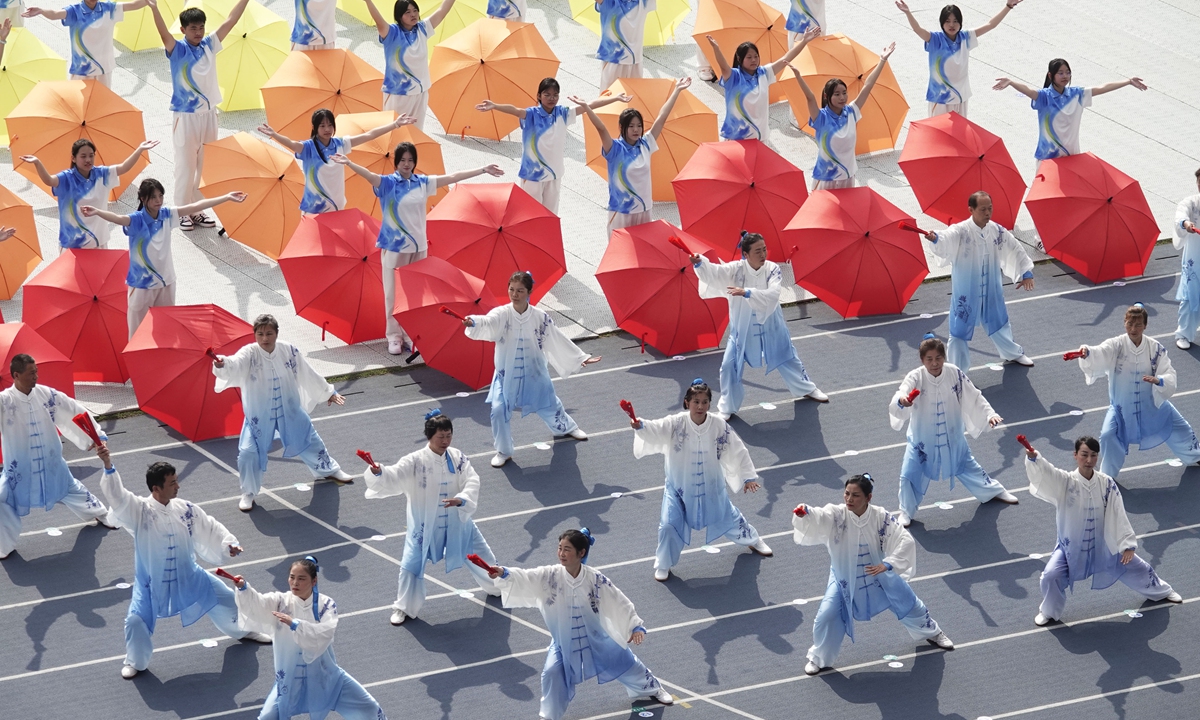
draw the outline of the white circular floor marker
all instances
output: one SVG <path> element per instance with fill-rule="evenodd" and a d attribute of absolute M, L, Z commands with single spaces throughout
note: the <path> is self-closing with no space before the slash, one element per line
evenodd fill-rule
<path fill-rule="evenodd" d="M 201 641 L 201 645 L 206 648 L 213 648 L 218 646 L 218 641 L 214 639 L 206 639 Z"/>
<path fill-rule="evenodd" d="M 675 361 L 681 361 L 685 359 L 685 357 L 681 355 L 673 355 L 671 359 Z"/>
<path fill-rule="evenodd" d="M 297 491 L 304 492 L 311 490 L 310 484 L 302 483 L 295 483 L 294 487 Z"/>
<path fill-rule="evenodd" d="M 808 600 L 804 598 L 798 598 L 794 600 L 793 599 L 793 603 L 799 605 L 804 605 L 808 603 Z"/>
<path fill-rule="evenodd" d="M 378 534 L 371 536 L 370 540 L 377 542 L 385 541 L 387 539 L 386 535 L 381 534 Z"/>
<path fill-rule="evenodd" d="M 859 452 L 855 450 L 848 450 L 844 452 L 844 455 L 851 456 L 855 456 L 859 454 Z"/>
<path fill-rule="evenodd" d="M 760 407 L 765 410 L 774 410 L 778 408 L 775 404 L 767 402 L 760 403 Z"/>
<path fill-rule="evenodd" d="M 1178 459 L 1174 458 L 1167 462 L 1167 465 L 1171 467 L 1182 467 L 1183 465 L 1182 461 Z"/>
<path fill-rule="evenodd" d="M 1003 370 L 1003 365 L 1000 363 L 988 363 L 987 366 L 990 370 L 997 371 Z"/>
<path fill-rule="evenodd" d="M 117 589 L 129 589 L 132 587 L 130 583 L 124 582 L 117 582 L 114 587 Z"/>
<path fill-rule="evenodd" d="M 1123 281 L 1115 281 L 1114 283 L 1113 281 L 1113 286 L 1118 287 L 1124 287 L 1127 283 Z"/>
<path fill-rule="evenodd" d="M 933 315 L 928 313 L 923 313 L 918 316 L 922 319 L 930 319 L 934 316 Z"/>
<path fill-rule="evenodd" d="M 1067 414 L 1074 416 L 1081 416 L 1085 413 L 1081 410 L 1077 409 L 1073 410 L 1072 410 Z"/>
<path fill-rule="evenodd" d="M 943 510 L 948 510 L 953 508 L 952 504 L 945 502 L 936 502 L 936 507 Z"/>
<path fill-rule="evenodd" d="M 714 546 L 708 545 L 702 545 L 701 549 L 710 554 L 717 554 L 721 552 L 720 548 Z"/>
<path fill-rule="evenodd" d="M 904 667 L 903 663 L 898 661 L 893 661 L 887 664 L 891 668 L 900 668 Z"/>
<path fill-rule="evenodd" d="M 614 493 L 610 493 L 610 497 L 614 498 L 618 498 L 622 497 L 622 493 L 620 492 L 612 492 Z"/>
<path fill-rule="evenodd" d="M 463 589 L 456 590 L 456 592 L 459 597 L 466 599 L 470 599 L 474 597 L 473 593 L 467 590 Z"/>
<path fill-rule="evenodd" d="M 542 450 L 549 450 L 551 446 L 548 443 L 540 442 L 534 445 L 535 449 Z"/>
<path fill-rule="evenodd" d="M 63 534 L 61 530 L 55 527 L 50 527 L 45 530 L 47 535 L 54 537 L 60 536 Z"/>
<path fill-rule="evenodd" d="M 1032 553 L 1027 556 L 1031 559 L 1038 560 L 1043 559 L 1044 555 L 1040 553 Z"/>
<path fill-rule="evenodd" d="M 470 393 L 466 392 L 456 392 L 456 397 L 464 398 L 470 396 Z"/>

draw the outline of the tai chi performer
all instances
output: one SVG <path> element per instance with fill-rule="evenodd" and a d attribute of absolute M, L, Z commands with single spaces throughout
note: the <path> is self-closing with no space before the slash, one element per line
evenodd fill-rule
<path fill-rule="evenodd" d="M 307 50 L 330 49 L 335 47 L 337 38 L 336 15 L 337 0 L 294 0 L 294 20 L 291 34 L 292 50 Z"/>
<path fill-rule="evenodd" d="M 643 74 L 643 51 L 646 14 L 657 9 L 656 0 L 596 0 L 595 7 L 600 16 L 600 43 L 595 55 L 602 63 L 599 85 L 601 92 L 606 90 L 619 78 L 641 78 Z"/>
<path fill-rule="evenodd" d="M 0 476 L 0 560 L 7 558 L 17 545 L 23 518 L 35 506 L 50 511 L 56 503 L 62 503 L 84 521 L 95 520 L 104 527 L 116 529 L 107 507 L 88 491 L 84 485 L 72 476 L 62 454 L 62 437 L 66 438 L 81 449 L 92 449 L 90 439 L 71 419 L 78 414 L 86 413 L 102 442 L 108 439 L 88 411 L 74 399 L 46 386 L 37 384 L 38 374 L 36 362 L 30 355 L 21 353 L 11 358 L 10 369 L 13 385 L 0 392 L 0 449 L 3 455 L 3 470 Z"/>
<path fill-rule="evenodd" d="M 1200 278 L 1196 267 L 1200 259 L 1200 212 L 1200 193 L 1184 199 L 1177 207 L 1174 225 L 1175 234 L 1172 239 L 1175 248 L 1180 251 L 1182 268 L 1180 284 L 1175 298 L 1179 301 L 1178 325 L 1175 335 L 1177 347 L 1187 351 L 1195 340 L 1197 328 L 1200 324 Z M 1200 188 L 1200 169 L 1195 174 L 1198 188 Z"/>
<path fill-rule="evenodd" d="M 125 12 L 131 12 L 146 6 L 146 0 L 116 3 L 99 0 L 83 0 L 59 10 L 32 6 L 22 13 L 22 17 L 28 18 L 40 15 L 50 20 L 58 20 L 69 29 L 71 52 L 69 72 L 71 80 L 95 79 L 111 89 L 111 76 L 116 67 L 113 36 L 116 23 L 122 20 Z"/>
<path fill-rule="evenodd" d="M 490 575 L 496 579 L 505 608 L 530 607 L 540 610 L 552 638 L 541 679 L 540 719 L 561 720 L 578 685 L 595 676 L 600 684 L 615 680 L 625 687 L 630 698 L 646 697 L 664 705 L 671 705 L 675 701 L 627 644 L 640 645 L 645 638 L 646 630 L 632 603 L 605 575 L 585 564 L 594 539 L 585 529 L 562 532 L 557 547 L 559 564 L 527 569 L 495 567 Z"/>
<path fill-rule="evenodd" d="M 1200 462 L 1200 445 L 1190 425 L 1168 399 L 1176 393 L 1177 377 L 1165 347 L 1157 339 L 1144 335 L 1149 315 L 1139 302 L 1126 311 L 1124 321 L 1126 333 L 1109 339 L 1096 346 L 1081 345 L 1079 363 L 1089 386 L 1102 376 L 1108 375 L 1110 403 L 1100 436 L 1101 472 L 1116 479 L 1132 444 L 1136 444 L 1143 451 L 1165 443 L 1187 465 Z"/>
<path fill-rule="evenodd" d="M 535 281 L 529 272 L 517 272 L 509 279 L 508 290 L 510 303 L 493 309 L 485 315 L 471 315 L 463 320 L 466 337 L 495 344 L 495 374 L 486 400 L 491 406 L 491 424 L 496 452 L 490 463 L 492 467 L 502 467 L 512 456 L 514 449 L 510 420 L 516 411 L 524 415 L 537 412 L 556 437 L 566 435 L 579 440 L 587 440 L 587 435 L 566 411 L 554 390 L 549 371 L 550 364 L 562 378 L 569 377 L 582 367 L 600 361 L 602 356 L 593 357 L 581 350 L 557 328 L 549 314 L 528 302 Z"/>
<path fill-rule="evenodd" d="M 968 68 L 970 51 L 978 45 L 978 38 L 996 28 L 1004 19 L 1022 0 L 1007 0 L 1005 8 L 985 24 L 973 30 L 964 30 L 962 12 L 958 6 L 951 4 L 943 7 L 939 16 L 939 26 L 942 32 L 930 32 L 920 25 L 904 0 L 896 0 L 896 5 L 905 15 L 914 32 L 924 41 L 929 63 L 929 78 L 926 99 L 929 104 L 929 117 L 955 111 L 965 118 L 968 113 L 968 103 L 971 93 Z"/>
<path fill-rule="evenodd" d="M 745 445 L 723 419 L 709 412 L 713 391 L 698 377 L 686 392 L 683 404 L 685 411 L 654 420 L 630 420 L 634 431 L 634 456 L 639 459 L 654 454 L 664 454 L 666 481 L 660 515 L 654 577 L 664 583 L 679 560 L 683 547 L 690 544 L 692 530 L 705 531 L 705 544 L 711 543 L 722 536 L 765 557 L 773 556 L 772 550 L 729 498 L 730 493 L 757 492 L 760 487 L 757 474 Z"/>
<path fill-rule="evenodd" d="M 702 255 L 692 254 L 691 259 L 699 281 L 699 296 L 706 298 L 726 298 L 729 304 L 730 332 L 720 370 L 721 393 L 716 414 L 725 421 L 740 409 L 744 395 L 743 378 L 744 366 L 765 368 L 766 374 L 777 369 L 794 398 L 808 397 L 822 404 L 829 399 L 810 379 L 793 346 L 780 306 L 781 272 L 777 264 L 768 260 L 766 240 L 758 233 L 743 233 L 739 245 L 743 257 L 739 261 L 715 265 Z"/>
<path fill-rule="evenodd" d="M 382 221 L 375 247 L 381 248 L 382 271 L 388 352 L 393 355 L 403 354 L 411 349 L 411 341 L 394 317 L 396 269 L 425 258 L 427 254 L 426 221 L 427 199 L 434 196 L 439 188 L 482 175 L 501 176 L 505 172 L 494 164 L 446 175 L 426 175 L 415 172 L 418 163 L 417 148 L 412 142 L 400 142 L 393 152 L 395 172 L 389 175 L 379 175 L 350 161 L 345 155 L 337 154 L 330 158 L 336 163 L 347 166 L 370 183 L 376 196 L 380 198 Z"/>
<path fill-rule="evenodd" d="M 792 66 L 792 70 L 806 98 L 809 112 L 809 126 L 813 128 L 817 147 L 817 158 L 812 174 L 813 190 L 848 188 L 856 186 L 856 149 L 857 136 L 856 125 L 862 117 L 862 110 L 884 66 L 895 49 L 895 43 L 891 43 L 879 56 L 879 62 L 868 74 L 859 93 L 853 102 L 848 102 L 847 83 L 835 77 L 824 84 L 819 106 L 815 96 L 799 72 Z"/>
<path fill-rule="evenodd" d="M 393 10 L 394 24 L 388 24 L 372 0 L 364 0 L 377 29 L 379 40 L 383 44 L 385 67 L 383 89 L 383 109 L 414 117 L 416 129 L 423 130 L 428 106 L 428 92 L 430 84 L 428 39 L 454 6 L 455 0 L 444 0 L 428 20 L 422 20 L 417 0 L 396 0 Z"/>
<path fill-rule="evenodd" d="M 1023 348 L 1014 341 L 1003 294 L 1003 275 L 1010 276 L 1022 290 L 1034 290 L 1033 263 L 1020 242 L 1006 229 L 991 220 L 993 204 L 990 194 L 980 190 L 967 199 L 971 217 L 940 232 L 929 232 L 925 236 L 937 265 L 951 267 L 952 293 L 948 355 L 949 362 L 965 371 L 970 368 L 970 343 L 977 325 L 983 327 L 1003 360 L 1029 367 L 1035 365 L 1024 353 Z"/>
<path fill-rule="evenodd" d="M 922 366 L 908 373 L 889 404 L 890 423 L 894 430 L 901 431 L 908 420 L 907 445 L 900 473 L 898 520 L 906 528 L 915 516 L 931 481 L 949 478 L 952 488 L 956 477 L 980 503 L 995 499 L 1006 504 L 1018 504 L 1018 499 L 988 475 L 974 458 L 964 436 L 964 430 L 977 438 L 985 429 L 997 427 L 1003 421 L 963 370 L 946 360 L 945 346 L 940 340 L 928 333 L 919 346 Z M 913 389 L 921 391 L 918 398 L 908 399 Z"/>
<path fill-rule="evenodd" d="M 1043 600 L 1034 621 L 1039 627 L 1061 620 L 1066 601 L 1065 591 L 1077 582 L 1092 577 L 1092 590 L 1106 589 L 1118 580 L 1150 600 L 1182 603 L 1182 597 L 1160 578 L 1146 561 L 1136 555 L 1137 537 L 1126 514 L 1120 489 L 1113 478 L 1095 469 L 1100 453 L 1100 442 L 1088 435 L 1075 440 L 1074 458 L 1077 469 L 1069 473 L 1054 466 L 1033 449 L 1028 450 L 1025 466 L 1032 496 L 1043 500 L 1056 507 L 1057 544 L 1040 578 Z"/>
<path fill-rule="evenodd" d="M 124 625 L 127 654 L 121 672 L 122 678 L 131 679 L 148 667 L 153 651 L 152 637 L 158 619 L 179 616 L 185 628 L 207 614 L 219 631 L 233 638 L 269 643 L 272 639 L 267 635 L 238 628 L 234 593 L 215 576 L 208 573 L 197 564 L 196 557 L 218 566 L 224 557 L 237 557 L 243 550 L 236 537 L 199 506 L 178 497 L 179 487 L 175 466 L 163 461 L 152 463 L 145 473 L 150 496 L 139 496 L 125 488 L 105 446 L 98 451 L 105 467 L 100 487 L 112 506 L 112 518 L 134 538 L 135 558 L 135 579 L 132 598 Z"/>
<path fill-rule="evenodd" d="M 424 430 L 427 446 L 405 456 L 393 465 L 367 469 L 363 476 L 367 486 L 366 498 L 371 499 L 407 495 L 407 532 L 398 583 L 398 592 L 390 622 L 395 626 L 418 616 L 426 596 L 424 573 L 426 562 L 438 562 L 444 559 L 447 573 L 465 565 L 484 592 L 497 597 L 500 593 L 484 571 L 466 560 L 467 554 L 476 554 L 489 563 L 495 563 L 494 555 L 472 518 L 478 506 L 479 477 L 465 454 L 450 446 L 453 439 L 453 425 L 451 419 L 436 409 L 425 416 Z"/>
<path fill-rule="evenodd" d="M 273 316 L 266 314 L 257 317 L 254 323 L 255 342 L 244 346 L 231 356 L 219 356 L 213 363 L 216 392 L 238 387 L 241 393 L 245 418 L 238 445 L 238 468 L 242 495 L 238 508 L 246 513 L 252 510 L 267 466 L 269 451 L 276 437 L 283 442 L 283 457 L 300 457 L 315 478 L 323 478 L 348 485 L 354 481 L 328 453 L 308 414 L 324 399 L 330 405 L 344 405 L 344 397 L 311 367 L 299 349 L 289 343 L 278 341 L 279 324 Z"/>
<path fill-rule="evenodd" d="M 235 579 L 238 622 L 243 628 L 273 635 L 275 682 L 259 715 L 259 720 L 285 720 L 304 713 L 313 720 L 324 720 L 331 711 L 348 720 L 387 720 L 378 703 L 363 686 L 337 665 L 332 646 L 338 622 L 337 606 L 333 599 L 318 592 L 318 566 L 316 558 L 310 555 L 291 564 L 288 578 L 289 592 L 258 593 L 239 575 Z"/>
<path fill-rule="evenodd" d="M 526 108 L 485 100 L 477 105 L 476 109 L 482 112 L 497 111 L 517 117 L 520 121 L 523 148 L 519 173 L 520 187 L 553 213 L 557 214 L 564 171 L 564 153 L 567 128 L 573 124 L 578 112 L 575 107 L 558 106 L 560 87 L 556 78 L 548 77 L 539 82 L 536 105 Z M 615 102 L 630 102 L 633 96 L 626 94 L 598 98 L 586 103 L 593 110 Z M 585 103 L 573 95 L 570 100 L 579 104 Z"/>
<path fill-rule="evenodd" d="M 806 675 L 815 675 L 835 663 L 844 637 L 854 638 L 854 621 L 866 621 L 890 609 L 913 638 L 946 650 L 954 650 L 953 643 L 930 616 L 924 603 L 915 595 L 908 582 L 915 573 L 916 549 L 912 536 L 882 507 L 871 504 L 873 483 L 869 473 L 850 477 L 845 484 L 843 505 L 828 504 L 820 508 L 799 504 L 793 515 L 794 541 L 799 545 L 826 545 L 831 559 L 831 568 L 826 592 L 814 620 L 814 643 L 807 653 Z"/>
<path fill-rule="evenodd" d="M 84 218 L 97 217 L 122 227 L 129 240 L 129 269 L 126 276 L 128 333 L 131 338 L 151 307 L 175 306 L 176 278 L 171 251 L 171 230 L 180 226 L 180 219 L 228 201 L 243 202 L 247 195 L 242 192 L 232 192 L 213 198 L 209 198 L 178 208 L 164 207 L 165 189 L 157 179 L 147 178 L 140 183 L 138 191 L 138 207 L 132 214 L 122 215 L 88 205 L 79 208 Z"/>
<path fill-rule="evenodd" d="M 757 139 L 766 140 L 769 134 L 769 86 L 776 81 L 778 76 L 812 39 L 819 35 L 820 29 L 814 26 L 809 28 L 781 58 L 767 65 L 761 65 L 759 50 L 755 44 L 747 41 L 738 45 L 733 56 L 733 68 L 728 64 L 717 40 L 711 34 L 705 37 L 712 47 L 720 70 L 719 84 L 725 91 L 725 116 L 720 133 L 723 140 Z"/>
<path fill-rule="evenodd" d="M 110 191 L 119 186 L 119 176 L 131 171 L 142 153 L 157 146 L 158 141 L 144 141 L 119 165 L 95 166 L 96 147 L 89 138 L 75 140 L 71 147 L 72 160 L 70 168 L 51 175 L 36 156 L 27 155 L 20 158 L 23 162 L 32 163 L 42 182 L 49 186 L 57 200 L 59 227 L 58 240 L 62 249 L 87 248 L 105 248 L 109 238 L 109 227 L 102 219 L 85 217 L 80 210 L 83 205 L 107 207 Z"/>

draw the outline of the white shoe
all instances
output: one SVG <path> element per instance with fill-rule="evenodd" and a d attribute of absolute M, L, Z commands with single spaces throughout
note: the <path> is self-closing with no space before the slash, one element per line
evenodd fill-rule
<path fill-rule="evenodd" d="M 670 569 L 655 568 L 654 574 L 654 578 L 656 581 L 663 582 L 667 581 L 670 575 Z"/>
<path fill-rule="evenodd" d="M 255 494 L 243 494 L 240 499 L 238 505 L 238 509 L 244 512 L 250 512 L 253 508 L 255 504 Z"/>
<path fill-rule="evenodd" d="M 585 441 L 588 439 L 588 435 L 582 429 L 577 427 L 577 428 L 568 434 L 571 438 L 581 441 Z"/>
<path fill-rule="evenodd" d="M 137 669 L 130 665 L 123 665 L 120 673 L 122 678 L 129 680 L 134 678 L 139 672 Z"/>
<path fill-rule="evenodd" d="M 1167 602 L 1172 603 L 1179 604 L 1183 602 L 1182 596 L 1176 591 L 1172 591 L 1171 593 L 1166 596 L 1163 600 Z"/>
<path fill-rule="evenodd" d="M 992 499 L 1005 504 L 1014 505 L 1019 504 L 1019 499 L 1006 489 Z"/>
<path fill-rule="evenodd" d="M 1023 354 L 1018 357 L 1010 361 L 1017 364 L 1026 367 L 1034 367 L 1034 362 L 1027 356 Z"/>
<path fill-rule="evenodd" d="M 814 389 L 813 391 L 804 396 L 805 397 L 819 403 L 829 403 L 829 397 L 819 389 Z"/>
<path fill-rule="evenodd" d="M 709 82 L 713 82 L 717 79 L 714 70 L 710 67 L 701 67 L 698 71 L 698 76 L 702 81 Z"/>
<path fill-rule="evenodd" d="M 751 551 L 765 557 L 773 557 L 773 551 L 761 537 L 754 543 L 750 547 Z"/>
<path fill-rule="evenodd" d="M 394 338 L 388 337 L 388 353 L 392 355 L 401 355 L 404 351 L 402 338 Z"/>
<path fill-rule="evenodd" d="M 391 614 L 389 622 L 394 626 L 399 626 L 403 624 L 408 617 L 402 611 L 397 609 Z"/>
<path fill-rule="evenodd" d="M 664 688 L 661 688 L 656 694 L 652 696 L 653 700 L 665 706 L 673 705 L 675 700 L 673 696 Z"/>
<path fill-rule="evenodd" d="M 272 636 L 256 631 L 250 631 L 241 639 L 262 644 L 273 644 L 273 640 Z"/>
<path fill-rule="evenodd" d="M 333 481 L 341 485 L 352 484 L 354 480 L 354 476 L 350 475 L 343 470 L 339 468 L 338 471 L 325 477 L 325 479 Z"/>
<path fill-rule="evenodd" d="M 902 527 L 907 528 L 911 525 L 912 521 L 911 517 L 903 510 L 898 510 L 894 515 L 897 521 Z"/>
<path fill-rule="evenodd" d="M 940 632 L 932 638 L 927 639 L 927 643 L 948 651 L 954 650 L 954 643 L 948 638 L 944 632 Z"/>
<path fill-rule="evenodd" d="M 1181 338 L 1176 338 L 1176 345 L 1179 349 L 1184 350 L 1188 350 L 1191 346 L 1191 342 L 1185 339 Z"/>
<path fill-rule="evenodd" d="M 1056 621 L 1055 619 L 1047 617 L 1043 613 L 1039 612 L 1035 617 L 1034 622 L 1036 626 L 1044 627 Z"/>
<path fill-rule="evenodd" d="M 502 453 L 496 453 L 490 461 L 490 465 L 495 468 L 501 468 L 508 462 L 511 456 L 500 454 Z"/>
<path fill-rule="evenodd" d="M 804 671 L 807 675 L 812 676 L 816 675 L 820 673 L 822 668 L 820 668 L 817 664 L 810 660 L 805 665 Z"/>

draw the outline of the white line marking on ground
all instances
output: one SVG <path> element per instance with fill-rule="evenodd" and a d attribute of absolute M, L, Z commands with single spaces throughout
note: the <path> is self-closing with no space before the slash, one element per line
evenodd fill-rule
<path fill-rule="evenodd" d="M 1200 673 L 1190 675 L 1162 681 L 1132 686 L 1128 688 L 1091 695 L 1025 709 L 987 716 L 994 720 L 1000 720 L 1050 709 L 1062 707 L 1129 693 L 1170 685 L 1178 684 L 1200 678 Z"/>

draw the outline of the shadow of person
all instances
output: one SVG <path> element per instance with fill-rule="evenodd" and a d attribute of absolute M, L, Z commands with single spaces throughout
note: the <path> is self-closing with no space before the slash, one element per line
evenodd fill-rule
<path fill-rule="evenodd" d="M 155 675 L 152 667 L 140 673 L 131 681 L 147 707 L 154 711 L 172 712 L 184 717 L 227 711 L 232 707 L 239 707 L 236 696 L 259 677 L 258 644 L 236 642 L 225 649 L 220 672 L 196 673 L 180 676 L 164 682 Z M 265 698 L 251 702 L 249 706 L 260 706 Z M 270 664 L 271 651 L 269 647 L 263 650 Z M 211 652 L 201 647 L 200 652 Z"/>
<path fill-rule="evenodd" d="M 1127 514 L 1134 516 L 1146 514 L 1152 515 L 1158 528 L 1165 529 L 1195 524 L 1200 511 L 1200 467 L 1190 466 L 1183 471 L 1178 485 L 1164 487 L 1146 488 L 1130 487 L 1122 485 L 1121 493 Z M 1181 533 L 1167 536 L 1159 536 L 1156 540 L 1176 540 L 1189 536 Z M 1149 529 L 1144 522 L 1133 519 L 1135 530 L 1144 531 Z"/>
<path fill-rule="evenodd" d="M 803 487 L 815 481 L 829 488 L 840 487 L 841 469 L 835 461 L 775 469 L 774 466 L 814 458 L 827 457 L 830 452 L 820 428 L 818 403 L 798 399 L 793 403 L 794 413 L 793 419 L 760 423 L 749 425 L 739 416 L 732 417 L 729 424 L 749 448 L 761 448 L 775 455 L 775 461 L 761 468 L 759 481 L 766 493 L 766 501 L 757 514 L 765 518 L 771 517 L 775 504 L 788 486 Z M 836 466 L 836 471 L 831 472 L 830 465 Z"/>
<path fill-rule="evenodd" d="M 957 714 L 942 714 L 939 709 L 939 693 L 945 673 L 946 652 L 930 648 L 917 652 L 910 671 L 896 670 L 861 672 L 846 675 L 836 672 L 819 675 L 817 679 L 823 682 L 843 700 L 856 705 L 872 704 L 877 706 L 883 720 L 968 720 L 964 716 Z"/>

